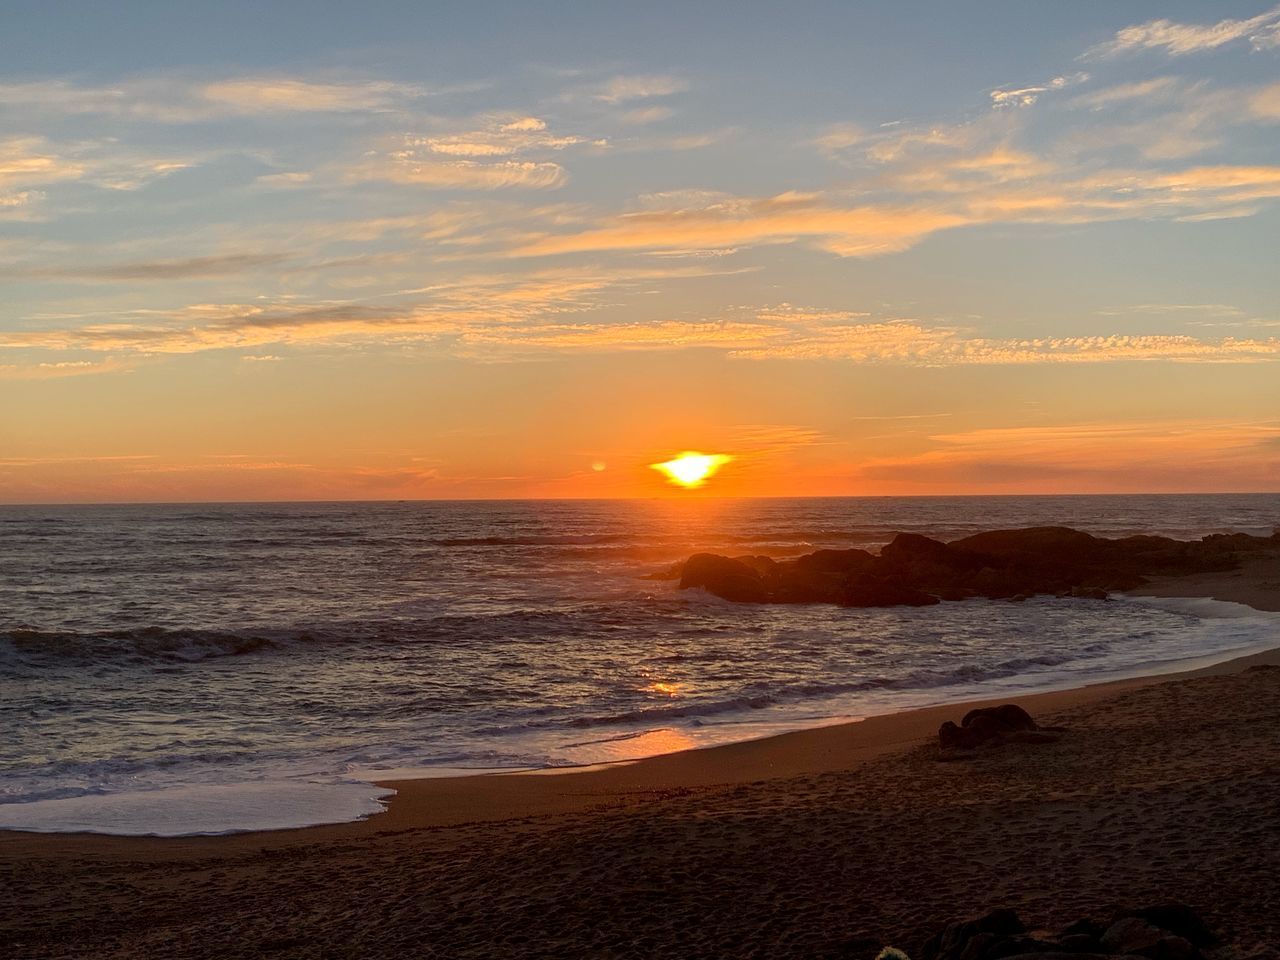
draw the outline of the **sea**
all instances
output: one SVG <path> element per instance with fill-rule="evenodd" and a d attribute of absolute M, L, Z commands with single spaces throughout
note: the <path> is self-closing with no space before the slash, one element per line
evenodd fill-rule
<path fill-rule="evenodd" d="M 0 828 L 161 835 L 213 834 L 354 820 L 381 812 L 389 794 L 374 781 L 615 763 L 927 705 L 1066 687 L 1115 677 L 1176 669 L 1276 645 L 1280 618 L 1233 604 L 1192 599 L 965 601 L 924 608 L 846 609 L 828 605 L 740 606 L 653 576 L 695 551 L 792 557 L 820 548 L 879 548 L 900 531 L 952 540 L 981 530 L 1062 524 L 1107 537 L 1150 532 L 1188 540 L 1219 532 L 1271 533 L 1280 522 L 1280 495 L 1182 495 L 606 501 L 521 501 L 0 506 Z"/>

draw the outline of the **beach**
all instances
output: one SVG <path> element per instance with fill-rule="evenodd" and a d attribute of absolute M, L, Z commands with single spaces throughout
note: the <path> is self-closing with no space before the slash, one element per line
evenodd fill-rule
<path fill-rule="evenodd" d="M 589 770 L 395 782 L 389 811 L 357 823 L 264 833 L 173 839 L 10 833 L 0 834 L 0 876 L 7 908 L 0 923 L 0 954 L 16 957 L 748 957 L 873 957 L 884 943 L 911 949 L 951 919 L 1013 906 L 1031 927 L 1054 927 L 1116 907 L 1179 899 L 1198 908 L 1238 957 L 1264 956 L 1280 942 L 1280 902 L 1273 885 L 1280 861 L 1280 653 L 1268 652 L 1176 674 L 1142 677 L 1017 698 L 1039 721 L 1066 729 L 1054 743 L 1010 743 L 955 762 L 939 763 L 935 731 L 965 711 L 953 704 Z M 1274 560 L 1245 567 L 1239 574 L 1151 584 L 1154 593 L 1213 597 L 1280 611 Z"/>

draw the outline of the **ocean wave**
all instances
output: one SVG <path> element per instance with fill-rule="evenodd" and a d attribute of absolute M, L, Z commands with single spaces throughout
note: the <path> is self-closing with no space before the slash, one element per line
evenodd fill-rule
<path fill-rule="evenodd" d="M 588 535 L 544 535 L 459 537 L 441 538 L 429 541 L 437 546 L 450 547 L 495 546 L 581 546 L 599 544 L 624 543 L 636 539 L 628 534 L 590 534 Z"/>
<path fill-rule="evenodd" d="M 139 628 L 108 631 L 77 631 L 19 628 L 0 631 L 0 639 L 7 641 L 10 650 L 19 654 L 41 658 L 93 660 L 129 656 L 142 659 L 193 662 L 212 658 L 252 654 L 276 646 L 284 638 L 304 642 L 311 638 L 310 634 L 255 631 L 224 631 L 148 626 Z"/>

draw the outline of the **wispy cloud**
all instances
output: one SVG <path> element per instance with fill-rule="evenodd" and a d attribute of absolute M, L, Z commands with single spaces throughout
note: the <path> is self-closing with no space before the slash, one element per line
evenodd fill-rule
<path fill-rule="evenodd" d="M 0 196 L 10 197 L 7 206 L 22 207 L 42 200 L 46 194 L 25 188 L 63 183 L 82 182 L 105 189 L 134 190 L 154 180 L 191 166 L 190 159 L 172 156 L 148 156 L 108 140 L 56 143 L 43 136 L 29 135 L 0 139 Z"/>
<path fill-rule="evenodd" d="M 156 281 L 227 276 L 280 264 L 288 258 L 283 254 L 255 254 L 241 253 L 176 259 L 93 265 L 64 266 L 0 265 L 0 276 L 27 278 L 52 278 L 94 281 Z"/>
<path fill-rule="evenodd" d="M 1146 50 L 1162 50 L 1173 57 L 1212 50 L 1247 39 L 1255 50 L 1280 47 L 1280 5 L 1248 19 L 1224 19 L 1211 24 L 1181 23 L 1162 18 L 1126 27 L 1118 31 L 1112 39 L 1093 47 L 1085 54 L 1085 58 L 1106 58 Z"/>
<path fill-rule="evenodd" d="M 199 86 L 193 91 L 198 99 L 241 113 L 311 112 L 349 112 L 387 109 L 406 98 L 421 97 L 427 92 L 420 87 L 387 82 L 325 83 L 286 77 L 262 77 L 233 79 Z"/>
<path fill-rule="evenodd" d="M 221 305 L 201 304 L 170 314 L 0 334 L 0 349 L 156 355 L 283 345 L 376 341 L 385 344 L 430 343 L 441 352 L 481 359 L 536 358 L 550 354 L 691 350 L 714 350 L 742 360 L 813 360 L 921 366 L 1099 363 L 1131 361 L 1242 363 L 1280 361 L 1280 339 L 1202 338 L 1185 335 L 1048 336 L 1037 338 L 991 338 L 957 327 L 904 319 L 877 319 L 866 312 L 781 305 L 759 309 L 750 314 L 700 320 L 617 321 L 595 315 L 604 292 L 664 279 L 686 279 L 712 275 L 715 271 L 686 268 L 621 271 L 554 270 L 521 278 L 477 276 L 420 292 L 428 295 L 393 307 L 371 303 Z"/>
<path fill-rule="evenodd" d="M 171 77 L 132 79 L 108 86 L 83 85 L 62 79 L 0 84 L 0 105 L 12 110 L 65 115 L 98 115 L 157 123 L 193 123 L 226 117 L 297 113 L 354 113 L 397 109 L 431 93 L 422 87 L 385 81 L 332 82 L 289 76 L 265 76 L 257 77 L 232 77 L 210 82 Z"/>
<path fill-rule="evenodd" d="M 1257 91 L 1250 97 L 1248 102 L 1251 110 L 1258 117 L 1269 120 L 1280 120 L 1280 82 L 1263 88 Z"/>
<path fill-rule="evenodd" d="M 348 180 L 374 180 L 444 189 L 558 188 L 568 179 L 564 166 L 545 158 L 573 147 L 603 148 L 608 144 L 604 138 L 554 134 L 545 120 L 534 116 L 491 115 L 468 127 L 432 134 L 406 134 L 391 146 L 377 151 L 345 172 Z"/>
<path fill-rule="evenodd" d="M 482 162 L 474 160 L 437 160 L 422 156 L 413 149 L 406 149 L 353 167 L 347 171 L 346 178 L 352 182 L 378 180 L 398 184 L 437 189 L 458 189 L 487 190 L 509 188 L 550 189 L 563 185 L 568 177 L 565 169 L 558 163 L 509 160 Z"/>
<path fill-rule="evenodd" d="M 938 231 L 964 226 L 995 223 L 1084 223 L 1133 218 L 1238 215 L 1249 204 L 1280 197 L 1280 167 L 1215 165 L 1173 171 L 1126 169 L 1080 175 L 1029 154 L 1000 147 L 981 154 L 958 149 L 912 162 L 908 156 L 880 176 L 880 185 L 911 198 L 842 205 L 839 196 L 792 192 L 764 198 L 716 198 L 701 206 L 682 205 L 608 216 L 584 229 L 546 234 L 521 244 L 512 253 L 524 257 L 607 251 L 709 250 L 808 241 L 838 255 L 863 257 L 903 251 Z"/>
<path fill-rule="evenodd" d="M 1027 106 L 1034 105 L 1043 94 L 1062 90 L 1087 81 L 1090 75 L 1081 72 L 1070 75 L 1058 76 L 1042 84 L 1023 87 L 992 90 L 990 95 L 994 107 Z"/>
<path fill-rule="evenodd" d="M 1168 490 L 1269 490 L 1280 468 L 1280 422 L 1201 419 L 1197 420 L 1096 422 L 985 428 L 930 437 L 930 449 L 920 453 L 869 460 L 854 471 L 859 480 L 879 484 L 893 484 L 897 489 L 950 490 L 976 485 L 991 491 L 1068 490 L 1075 492 L 1124 489 L 1145 492 Z"/>
<path fill-rule="evenodd" d="M 614 104 L 637 100 L 665 97 L 683 92 L 688 89 L 688 82 L 678 76 L 655 74 L 653 75 L 623 75 L 614 77 L 605 83 L 595 95 L 595 99 L 607 103 Z"/>

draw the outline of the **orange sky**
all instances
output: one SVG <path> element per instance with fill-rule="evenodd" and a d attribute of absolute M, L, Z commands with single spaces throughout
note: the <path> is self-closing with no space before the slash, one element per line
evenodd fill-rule
<path fill-rule="evenodd" d="M 218 36 L 243 35 L 244 45 L 216 42 L 193 11 L 161 25 L 88 9 L 85 36 L 109 31 L 116 44 L 6 50 L 0 112 L 0 502 L 585 497 L 673 497 L 1280 490 L 1280 165 L 1280 13 L 1241 2 L 1181 20 L 1158 5 L 1045 5 L 1010 22 L 991 12 L 941 4 L 927 23 L 896 3 L 813 4 L 805 16 L 713 17 L 690 8 L 534 15 L 513 4 L 500 28 L 468 7 L 442 25 L 417 4 L 380 19 L 343 11 L 301 22 L 282 6 L 219 13 Z M 701 490 L 680 490 L 648 467 L 686 449 L 733 457 Z M 27 30 L 59 28 L 35 11 Z"/>

